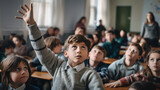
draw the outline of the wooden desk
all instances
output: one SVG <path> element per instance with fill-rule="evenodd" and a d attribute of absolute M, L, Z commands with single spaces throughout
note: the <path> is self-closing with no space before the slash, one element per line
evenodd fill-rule
<path fill-rule="evenodd" d="M 32 77 L 42 79 L 48 80 L 52 80 L 52 76 L 47 72 L 34 71 L 31 76 Z"/>
<path fill-rule="evenodd" d="M 119 53 L 120 56 L 122 56 L 126 53 L 125 52 L 124 50 L 120 50 Z"/>
<path fill-rule="evenodd" d="M 111 58 L 107 58 L 102 61 L 107 64 L 111 64 L 113 62 L 117 60 L 118 59 Z"/>
<path fill-rule="evenodd" d="M 160 47 L 151 47 L 152 50 L 160 50 Z"/>
<path fill-rule="evenodd" d="M 128 90 L 129 87 L 119 87 L 115 88 L 105 87 L 105 90 Z"/>

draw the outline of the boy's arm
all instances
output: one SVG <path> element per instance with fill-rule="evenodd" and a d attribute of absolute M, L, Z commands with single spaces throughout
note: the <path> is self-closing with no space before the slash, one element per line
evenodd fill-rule
<path fill-rule="evenodd" d="M 110 79 L 109 74 L 108 67 L 104 67 L 100 69 L 102 70 L 99 72 L 98 73 L 101 78 L 103 82 L 104 83 L 108 83 Z"/>
<path fill-rule="evenodd" d="M 90 73 L 88 79 L 89 79 L 88 86 L 89 90 L 105 90 L 104 86 L 101 79 L 97 73 L 98 72 L 94 71 Z"/>
<path fill-rule="evenodd" d="M 36 52 L 36 54 L 38 58 L 42 65 L 44 65 L 47 69 L 50 74 L 51 74 L 52 76 L 55 71 L 57 67 L 61 65 L 61 61 L 60 63 L 57 58 L 56 58 L 52 52 L 53 51 L 48 50 L 45 45 L 44 40 L 37 26 L 35 20 L 34 22 L 33 13 L 33 7 L 31 3 L 30 8 L 26 5 L 24 6 L 26 7 L 21 6 L 21 8 L 23 11 L 24 12 L 18 11 L 23 17 L 15 17 L 18 19 L 23 19 L 29 27 L 29 37 L 31 41 L 31 43 L 33 47 Z"/>
<path fill-rule="evenodd" d="M 117 67 L 115 66 L 117 66 L 115 62 L 111 63 L 113 64 L 110 64 L 108 68 L 109 72 L 109 76 L 111 80 L 115 79 L 113 78 L 116 77 L 116 72 L 117 74 L 116 70 L 117 72 Z"/>

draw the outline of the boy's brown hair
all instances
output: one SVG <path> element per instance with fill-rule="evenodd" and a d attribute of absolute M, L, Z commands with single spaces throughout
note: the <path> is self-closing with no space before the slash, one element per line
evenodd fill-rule
<path fill-rule="evenodd" d="M 47 37 L 44 41 L 46 45 L 46 47 L 51 49 L 51 50 L 55 48 L 57 46 L 61 44 L 61 43 L 60 39 L 57 38 L 53 36 L 49 36 L 51 37 Z"/>
<path fill-rule="evenodd" d="M 139 56 L 141 56 L 143 52 L 142 47 L 137 43 L 131 43 L 130 46 L 135 46 L 139 51 Z"/>
<path fill-rule="evenodd" d="M 106 51 L 103 47 L 96 45 L 91 49 L 96 48 L 102 51 L 104 55 L 105 58 L 106 54 Z"/>
<path fill-rule="evenodd" d="M 65 46 L 64 44 L 65 50 L 68 50 L 69 45 L 73 43 L 79 43 L 84 42 L 87 47 L 88 47 L 88 52 L 90 49 L 90 42 L 85 36 L 81 35 L 77 34 L 79 35 L 70 35 L 66 41 L 65 42 Z"/>

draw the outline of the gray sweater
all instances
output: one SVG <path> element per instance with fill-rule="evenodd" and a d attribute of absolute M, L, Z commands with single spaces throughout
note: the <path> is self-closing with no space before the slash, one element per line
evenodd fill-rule
<path fill-rule="evenodd" d="M 37 56 L 41 63 L 41 64 L 45 66 L 47 70 L 53 78 L 53 83 L 52 90 L 104 90 L 104 87 L 101 79 L 95 71 L 87 67 L 86 67 L 79 71 L 77 71 L 73 68 L 67 66 L 66 61 L 58 59 L 59 58 L 55 57 L 54 53 L 46 48 L 44 42 L 44 41 L 40 32 L 37 26 L 38 25 L 31 25 L 33 26 L 29 26 L 29 37 L 31 41 L 31 43 L 35 51 Z"/>
<path fill-rule="evenodd" d="M 134 65 L 130 67 L 127 68 L 125 64 L 125 57 L 124 55 L 121 59 L 116 61 L 109 65 L 108 69 L 109 71 L 111 81 L 112 80 L 117 80 L 123 77 L 128 76 L 132 74 L 134 74 L 138 72 L 143 69 L 143 67 L 140 62 L 136 61 Z"/>
<path fill-rule="evenodd" d="M 143 28 L 141 32 L 141 36 L 145 38 L 148 38 L 152 40 L 158 40 L 159 39 L 159 35 L 160 31 L 159 33 L 159 27 L 158 23 L 154 23 L 156 24 L 144 24 Z"/>

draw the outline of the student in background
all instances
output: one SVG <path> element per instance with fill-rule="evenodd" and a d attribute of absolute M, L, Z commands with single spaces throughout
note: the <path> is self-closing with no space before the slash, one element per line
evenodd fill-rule
<path fill-rule="evenodd" d="M 54 52 L 56 57 L 63 60 L 67 60 L 64 56 L 63 51 L 62 53 L 62 48 L 60 39 L 57 38 L 53 36 L 49 37 L 47 37 L 44 41 L 47 48 Z M 33 72 L 34 70 L 41 71 L 46 71 L 46 68 L 45 67 L 41 65 L 37 57 L 36 56 L 30 64 L 32 67 Z"/>
<path fill-rule="evenodd" d="M 26 56 L 27 54 L 27 46 L 26 46 L 22 44 L 23 40 L 21 36 L 17 35 L 16 35 L 14 36 L 13 36 L 12 40 L 15 45 L 14 52 L 15 53 L 22 56 Z"/>
<path fill-rule="evenodd" d="M 29 34 L 32 45 L 35 50 L 37 56 L 42 64 L 43 65 L 47 68 L 47 70 L 53 78 L 53 83 L 52 90 L 55 90 L 60 89 L 58 90 L 72 89 L 77 90 L 75 89 L 82 90 L 88 89 L 93 90 L 104 90 L 104 87 L 100 77 L 99 76 L 95 71 L 91 69 L 84 66 L 84 59 L 85 61 L 88 57 L 88 53 L 90 45 L 90 42 L 84 36 L 77 34 L 79 35 L 73 35 L 69 36 L 65 43 L 65 49 L 64 54 L 68 59 L 68 61 L 61 60 L 55 57 L 55 56 L 51 51 L 47 49 L 44 43 L 44 41 L 33 17 L 33 7 L 31 3 L 31 7 L 29 10 L 29 8 L 26 4 L 24 8 L 22 5 L 21 9 L 25 12 L 17 11 L 22 15 L 24 16 L 20 17 L 17 17 L 15 18 L 22 19 L 25 21 L 29 28 Z"/>
<path fill-rule="evenodd" d="M 87 34 L 86 37 L 90 42 L 90 49 L 92 49 L 94 42 L 94 40 L 92 34 Z"/>
<path fill-rule="evenodd" d="M 0 62 L 9 55 L 14 53 L 15 43 L 14 45 L 13 41 L 9 40 L 4 40 L 3 42 L 2 40 L 2 45 L 0 49 L 0 54 L 1 52 L 0 57 Z"/>
<path fill-rule="evenodd" d="M 116 60 L 119 56 L 120 44 L 118 44 L 115 40 L 115 34 L 113 30 L 109 30 L 105 32 L 105 35 L 106 41 L 107 42 L 103 43 L 103 47 L 104 47 L 107 53 L 106 54 L 107 57 L 112 58 L 116 58 Z"/>
<path fill-rule="evenodd" d="M 151 47 L 148 43 L 144 42 L 140 42 L 139 44 L 142 48 L 143 52 L 142 54 L 142 58 L 140 60 L 141 62 L 145 62 L 145 58 L 146 58 L 151 49 Z"/>
<path fill-rule="evenodd" d="M 151 82 L 143 81 L 137 81 L 135 82 L 130 85 L 128 90 L 156 90 L 156 89 L 155 85 Z"/>
<path fill-rule="evenodd" d="M 106 86 L 111 87 L 126 86 L 131 84 L 136 81 L 148 81 L 153 83 L 156 87 L 156 88 L 160 88 L 160 50 L 153 50 L 152 52 L 151 50 L 146 59 L 145 65 L 145 69 L 144 69 L 138 73 L 130 75 L 131 76 L 127 76 L 123 78 L 119 79 L 119 80 L 112 83 L 107 84 Z"/>
<path fill-rule="evenodd" d="M 141 36 L 144 38 L 149 38 L 151 42 L 150 43 L 151 46 L 156 47 L 158 46 L 158 41 L 160 37 L 160 29 L 158 24 L 155 20 L 154 14 L 152 12 L 148 12 L 147 14 L 146 21 L 144 25 L 142 30 L 141 31 Z"/>
<path fill-rule="evenodd" d="M 11 55 L 10 55 L 2 61 L 1 64 L 2 75 L 1 80 L 2 85 L 0 86 L 1 90 L 40 90 L 39 88 L 34 86 L 30 85 L 29 80 L 31 79 L 31 75 L 30 68 L 28 64 L 27 60 L 26 60 L 23 58 L 19 56 Z"/>
<path fill-rule="evenodd" d="M 101 39 L 101 35 L 97 34 L 93 34 L 94 43 L 93 46 L 96 45 L 98 45 L 99 44 Z"/>
<path fill-rule="evenodd" d="M 85 35 L 85 28 L 83 27 L 77 27 L 75 31 L 75 35 L 80 34 L 81 35 Z"/>
<path fill-rule="evenodd" d="M 55 36 L 54 33 L 54 28 L 53 27 L 49 27 L 46 32 L 43 36 L 44 39 L 51 36 Z"/>
<path fill-rule="evenodd" d="M 77 27 L 83 27 L 86 35 L 87 33 L 87 29 L 85 23 L 86 25 L 86 20 L 87 20 L 85 16 L 83 16 L 83 18 L 82 16 L 78 22 L 77 22 L 74 30 L 76 30 Z"/>
<path fill-rule="evenodd" d="M 125 30 L 121 30 L 120 32 L 121 42 L 120 44 L 123 46 L 128 46 L 128 45 L 127 32 Z"/>
<path fill-rule="evenodd" d="M 108 67 L 109 65 L 106 64 L 102 62 L 104 60 L 106 53 L 105 49 L 103 47 L 95 45 L 89 53 L 89 60 L 86 60 L 85 62 L 86 66 L 87 66 L 93 69 L 99 74 L 102 79 L 103 83 L 105 83 L 109 82 L 109 78 L 108 74 L 109 76 Z"/>
<path fill-rule="evenodd" d="M 110 74 L 110 79 L 113 80 L 117 80 L 123 77 L 128 76 L 132 74 L 134 74 L 138 72 L 143 69 L 143 67 L 139 61 L 141 58 L 142 53 L 142 49 L 140 45 L 138 44 L 133 44 L 135 43 L 131 44 L 128 48 L 125 53 L 125 57 L 124 55 L 120 60 L 118 60 L 109 65 L 108 69 Z"/>
<path fill-rule="evenodd" d="M 103 30 L 104 32 L 106 29 L 104 25 L 102 24 L 102 20 L 99 20 L 99 26 L 96 27 L 96 31 L 98 35 L 99 33 L 101 36 Z"/>

